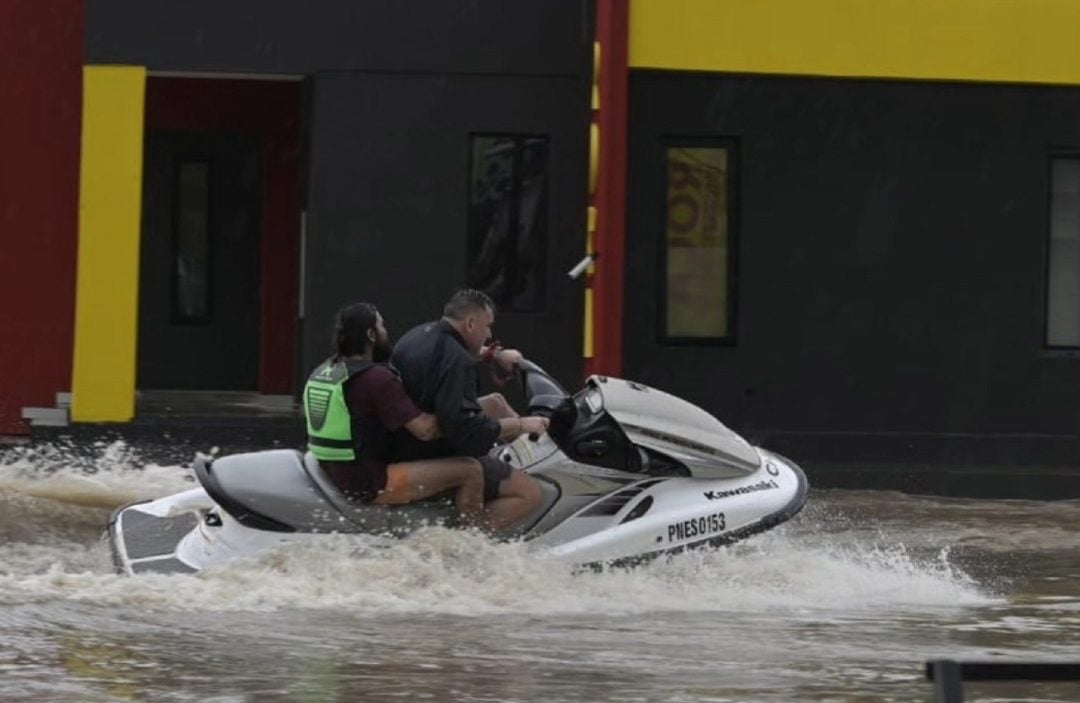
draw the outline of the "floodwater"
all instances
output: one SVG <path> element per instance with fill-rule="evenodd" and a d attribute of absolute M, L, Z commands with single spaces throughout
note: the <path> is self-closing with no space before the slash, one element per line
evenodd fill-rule
<path fill-rule="evenodd" d="M 196 576 L 115 576 L 100 537 L 112 506 L 191 487 L 191 473 L 179 467 L 145 467 L 124 445 L 109 445 L 88 459 L 48 448 L 11 453 L 0 464 L 0 702 L 201 701 L 217 702 L 403 700 L 478 701 L 928 701 L 933 690 L 923 677 L 923 661 L 933 658 L 1010 661 L 1080 661 L 1080 503 L 950 500 L 861 491 L 812 491 L 806 510 L 786 526 L 727 549 L 683 555 L 632 570 L 576 573 L 570 567 L 526 552 L 520 544 L 494 544 L 477 535 L 432 529 L 368 558 L 330 537 L 324 548 L 281 551 L 255 561 Z M 1080 683 L 967 684 L 968 701 L 1079 701 Z"/>

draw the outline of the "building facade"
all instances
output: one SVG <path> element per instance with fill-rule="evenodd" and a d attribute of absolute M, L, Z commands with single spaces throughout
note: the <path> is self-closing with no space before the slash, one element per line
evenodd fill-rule
<path fill-rule="evenodd" d="M 91 0 L 70 15 L 25 9 L 24 30 L 51 20 L 75 38 L 62 48 L 73 80 L 55 85 L 69 107 L 69 142 L 62 167 L 76 192 L 35 191 L 46 204 L 60 203 L 69 213 L 60 233 L 68 267 L 53 266 L 52 289 L 70 308 L 57 326 L 60 341 L 36 340 L 62 358 L 52 376 L 10 394 L 2 410 L 6 434 L 26 433 L 31 420 L 70 392 L 70 419 L 76 423 L 128 422 L 136 416 L 135 392 L 155 389 L 251 391 L 269 395 L 294 394 L 308 370 L 327 354 L 333 313 L 345 302 L 361 299 L 376 301 L 394 331 L 440 316 L 443 301 L 463 284 L 487 289 L 500 305 L 498 332 L 562 376 L 582 376 L 583 286 L 563 274 L 581 258 L 585 243 L 593 9 L 580 1 L 537 3 L 330 2 L 309 8 L 286 2 L 196 3 L 181 7 L 112 0 Z M 42 312 L 25 300 L 27 335 L 38 334 Z"/>
<path fill-rule="evenodd" d="M 688 398 L 757 440 L 817 463 L 992 466 L 1012 475 L 1074 476 L 1080 449 L 1080 56 L 1072 35 L 1080 8 L 1052 0 L 857 2 L 846 0 L 573 0 L 545 2 L 328 2 L 309 9 L 283 2 L 171 5 L 130 0 L 69 0 L 66 14 L 24 3 L 11 23 L 52 23 L 53 48 L 34 44 L 47 79 L 22 87 L 60 95 L 67 110 L 40 110 L 27 101 L 8 117 L 14 154 L 41 153 L 38 169 L 7 184 L 28 208 L 7 208 L 4 236 L 14 248 L 0 285 L 29 303 L 4 310 L 21 346 L 4 349 L 3 433 L 28 432 L 19 412 L 70 390 L 73 422 L 130 421 L 137 389 L 230 389 L 289 395 L 324 352 L 332 312 L 347 299 L 375 299 L 395 332 L 436 315 L 445 296 L 463 284 L 488 289 L 500 305 L 497 333 L 567 380 L 592 372 L 624 375 Z M 39 152 L 17 135 L 66 135 Z M 587 253 L 595 259 L 579 279 L 566 276 Z M 50 262 L 48 283 L 29 272 Z"/>
<path fill-rule="evenodd" d="M 625 305 L 641 323 L 625 329 L 625 374 L 698 401 L 770 445 L 825 463 L 955 464 L 959 483 L 965 466 L 1008 467 L 1038 465 L 1044 479 L 1080 462 L 1080 215 L 1076 157 L 1080 143 L 1080 54 L 1072 39 L 1080 8 L 1057 2 L 731 2 L 631 2 L 629 141 Z"/>

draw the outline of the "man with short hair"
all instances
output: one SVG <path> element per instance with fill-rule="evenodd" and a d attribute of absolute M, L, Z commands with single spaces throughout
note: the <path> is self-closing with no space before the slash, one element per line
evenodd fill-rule
<path fill-rule="evenodd" d="M 519 351 L 486 347 L 494 321 L 495 307 L 489 296 L 478 290 L 461 290 L 446 303 L 442 320 L 420 325 L 407 332 L 394 347 L 391 362 L 401 375 L 406 391 L 420 408 L 436 415 L 445 439 L 427 443 L 412 442 L 403 436 L 398 449 L 403 459 L 459 455 L 479 458 L 484 470 L 485 515 L 491 529 L 505 529 L 520 521 L 539 506 L 541 492 L 535 480 L 488 453 L 496 441 L 511 441 L 523 434 L 541 434 L 547 430 L 548 420 L 542 417 L 519 417 L 501 395 L 477 396 L 477 363 L 484 355 L 508 372 L 523 358 Z"/>

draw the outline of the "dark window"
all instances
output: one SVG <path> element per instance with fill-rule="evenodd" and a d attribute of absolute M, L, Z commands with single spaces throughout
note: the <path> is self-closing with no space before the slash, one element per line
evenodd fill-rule
<path fill-rule="evenodd" d="M 207 160 L 180 160 L 177 165 L 174 195 L 175 199 L 175 211 L 172 272 L 173 307 L 172 320 L 179 323 L 209 323 L 212 315 L 210 304 L 210 188 L 211 168 Z"/>
<path fill-rule="evenodd" d="M 673 140 L 666 143 L 664 151 L 665 197 L 661 266 L 660 326 L 662 341 L 668 343 L 733 344 L 735 334 L 735 216 L 736 149 L 733 140 Z"/>
<path fill-rule="evenodd" d="M 486 291 L 503 311 L 540 312 L 545 307 L 547 256 L 547 185 L 548 139 L 543 136 L 509 135 L 472 135 L 470 139 L 471 155 L 469 189 L 467 282 L 470 287 Z"/>
<path fill-rule="evenodd" d="M 1050 158 L 1050 222 L 1047 260 L 1048 272 L 1046 342 L 1047 347 L 1068 348 L 1080 348 L 1080 157 L 1061 157 Z"/>

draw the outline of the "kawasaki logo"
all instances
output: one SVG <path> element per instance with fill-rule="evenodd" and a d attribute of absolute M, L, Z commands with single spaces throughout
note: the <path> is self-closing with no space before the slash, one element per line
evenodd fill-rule
<path fill-rule="evenodd" d="M 756 492 L 760 491 L 778 489 L 780 486 L 776 481 L 771 479 L 767 481 L 762 481 L 754 484 L 733 489 L 716 491 L 712 490 L 703 492 L 704 497 L 710 500 L 716 500 L 728 497 Z"/>
<path fill-rule="evenodd" d="M 331 395 L 331 391 L 323 389 L 313 388 L 308 388 L 306 401 L 308 417 L 313 429 L 317 431 L 321 429 L 326 421 Z"/>

